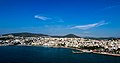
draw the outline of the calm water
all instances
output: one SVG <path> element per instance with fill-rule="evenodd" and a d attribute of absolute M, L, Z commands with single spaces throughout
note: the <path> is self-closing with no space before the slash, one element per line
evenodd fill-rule
<path fill-rule="evenodd" d="M 0 48 L 0 63 L 120 63 L 120 57 L 116 57 L 103 55 L 88 53 L 78 54 L 72 54 L 71 51 L 72 51 L 71 49 L 59 48 L 54 48 L 38 47 L 34 47 L 18 46 L 6 46 L 8 47 L 3 46 L 1 47 Z"/>

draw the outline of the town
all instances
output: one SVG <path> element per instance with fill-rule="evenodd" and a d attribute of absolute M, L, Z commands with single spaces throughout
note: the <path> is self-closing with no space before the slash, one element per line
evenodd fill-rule
<path fill-rule="evenodd" d="M 111 55 L 120 56 L 120 39 L 114 40 L 97 40 L 93 39 L 79 38 L 61 38 L 45 37 L 22 37 L 10 35 L 6 36 L 1 36 L 0 39 L 0 46 L 38 46 L 51 47 L 60 48 L 58 47 L 63 48 L 61 47 L 66 48 L 72 48 L 78 50 L 82 50 L 84 52 L 89 52 L 102 54 L 106 54 Z"/>

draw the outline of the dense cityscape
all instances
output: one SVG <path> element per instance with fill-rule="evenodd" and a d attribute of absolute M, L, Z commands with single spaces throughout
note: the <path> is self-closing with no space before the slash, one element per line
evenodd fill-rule
<path fill-rule="evenodd" d="M 49 37 L 22 37 L 10 35 L 6 35 L 8 36 L 1 36 L 0 39 L 0 46 L 41 46 L 48 47 L 63 48 L 69 48 L 79 50 L 83 52 L 93 53 L 104 54 L 109 55 L 120 56 L 120 39 L 117 39 L 113 40 L 115 39 L 109 40 L 102 39 L 100 40 L 95 39 L 79 38 L 65 38 Z"/>

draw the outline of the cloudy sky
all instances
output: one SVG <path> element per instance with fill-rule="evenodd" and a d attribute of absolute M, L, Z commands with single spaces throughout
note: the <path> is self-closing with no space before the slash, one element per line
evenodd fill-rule
<path fill-rule="evenodd" d="M 71 33 L 74 34 L 81 36 L 85 36 L 100 37 L 120 37 L 120 1 L 118 0 L 0 0 L 0 34 L 18 32 L 24 32 L 41 33 L 51 35 L 63 35 Z"/>

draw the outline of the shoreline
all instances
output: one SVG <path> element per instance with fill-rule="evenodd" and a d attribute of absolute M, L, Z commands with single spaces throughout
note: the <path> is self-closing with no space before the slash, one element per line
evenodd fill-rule
<path fill-rule="evenodd" d="M 64 48 L 76 50 L 80 51 L 84 53 L 91 53 L 95 54 L 106 55 L 113 56 L 120 57 L 120 54 L 115 54 L 104 52 L 100 53 L 102 52 L 97 52 L 89 51 L 82 49 L 75 48 L 65 47 L 49 47 L 52 48 Z"/>
<path fill-rule="evenodd" d="M 120 57 L 120 54 L 116 54 L 108 53 L 104 52 L 104 53 L 97 52 L 93 52 L 91 53 L 97 54 L 106 55 L 113 56 Z"/>
<path fill-rule="evenodd" d="M 70 49 L 79 50 L 77 51 L 82 51 L 84 53 L 91 53 L 95 54 L 106 55 L 113 56 L 120 57 L 120 54 L 115 54 L 104 52 L 96 52 L 86 51 L 83 49 L 84 50 L 76 48 L 71 48 L 67 47 Z"/>

